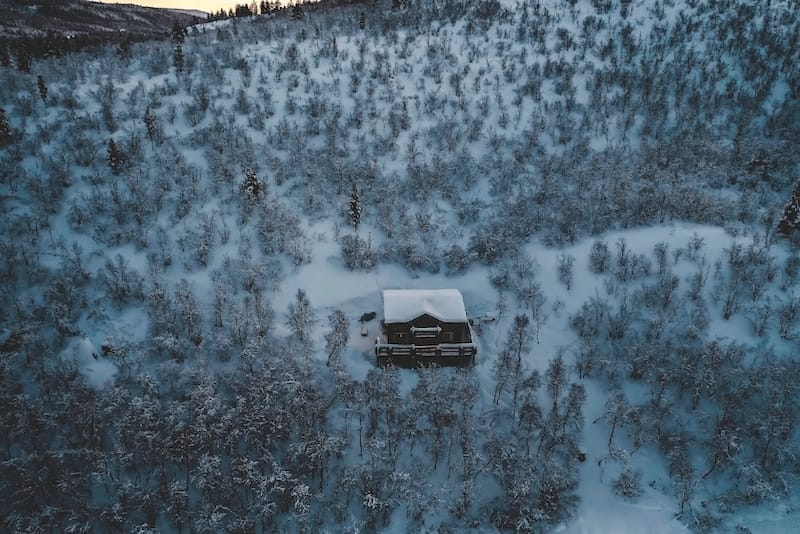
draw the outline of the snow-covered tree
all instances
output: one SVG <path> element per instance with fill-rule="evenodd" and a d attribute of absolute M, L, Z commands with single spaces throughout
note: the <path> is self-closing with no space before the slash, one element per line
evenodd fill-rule
<path fill-rule="evenodd" d="M 559 281 L 566 286 L 567 291 L 571 289 L 574 277 L 574 269 L 575 257 L 569 254 L 561 254 L 559 257 L 558 273 Z"/>
<path fill-rule="evenodd" d="M 295 296 L 295 301 L 289 304 L 287 320 L 287 325 L 295 337 L 302 342 L 305 343 L 309 341 L 311 336 L 311 329 L 316 321 L 314 311 L 305 291 L 299 288 Z"/>
<path fill-rule="evenodd" d="M 0 146 L 3 146 L 11 142 L 13 138 L 9 122 L 4 108 L 0 108 Z"/>
<path fill-rule="evenodd" d="M 264 187 L 262 183 L 258 178 L 254 170 L 248 167 L 245 171 L 245 177 L 240 187 L 243 193 L 247 195 L 250 199 L 255 200 L 261 193 Z"/>
<path fill-rule="evenodd" d="M 107 147 L 107 156 L 106 161 L 112 173 L 116 175 L 120 174 L 124 168 L 126 162 L 126 158 L 122 151 L 118 147 L 113 138 L 110 138 Z"/>
<path fill-rule="evenodd" d="M 48 91 L 47 85 L 42 75 L 37 75 L 37 86 L 40 98 L 44 101 L 48 100 L 47 99 Z"/>
<path fill-rule="evenodd" d="M 337 367 L 340 363 L 342 353 L 346 347 L 349 337 L 349 322 L 343 311 L 336 309 L 328 316 L 331 331 L 325 335 L 327 357 L 327 365 Z"/>
<path fill-rule="evenodd" d="M 148 138 L 152 143 L 160 137 L 160 130 L 158 118 L 152 113 L 150 106 L 148 106 L 143 117 L 143 121 L 145 125 L 145 131 Z"/>
<path fill-rule="evenodd" d="M 360 224 L 362 211 L 361 200 L 356 184 L 353 182 L 351 190 L 348 211 L 350 221 L 355 231 L 357 231 Z"/>
<path fill-rule="evenodd" d="M 796 234 L 800 231 L 800 182 L 798 182 L 790 199 L 785 208 L 777 228 L 779 232 L 785 236 L 789 237 Z"/>
<path fill-rule="evenodd" d="M 183 48 L 181 44 L 176 44 L 173 51 L 173 65 L 175 69 L 176 73 L 183 73 L 184 69 L 185 61 L 184 55 Z"/>
<path fill-rule="evenodd" d="M 187 29 L 179 21 L 175 20 L 170 33 L 170 37 L 176 45 L 180 45 L 184 43 L 187 33 Z"/>

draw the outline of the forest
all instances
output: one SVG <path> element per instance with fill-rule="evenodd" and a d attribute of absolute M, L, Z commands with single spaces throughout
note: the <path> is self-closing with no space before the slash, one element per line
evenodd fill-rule
<path fill-rule="evenodd" d="M 800 12 L 787 0 L 379 0 L 372 2 L 322 2 L 173 29 L 165 39 L 107 45 L 54 57 L 0 60 L 0 494 L 0 530 L 7 532 L 585 532 L 589 531 L 728 532 L 786 531 L 799 520 L 800 240 Z M 382 287 L 461 288 L 470 317 L 481 330 L 475 367 L 406 369 L 377 367 L 372 349 Z"/>

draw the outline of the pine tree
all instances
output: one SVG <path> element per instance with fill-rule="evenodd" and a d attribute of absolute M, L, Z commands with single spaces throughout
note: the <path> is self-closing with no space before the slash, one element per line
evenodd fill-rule
<path fill-rule="evenodd" d="M 146 130 L 146 134 L 151 143 L 158 137 L 159 131 L 158 121 L 155 115 L 153 115 L 149 106 L 148 106 L 144 115 L 143 120 L 145 124 Z"/>
<path fill-rule="evenodd" d="M 116 52 L 118 56 L 123 59 L 129 59 L 132 57 L 130 45 L 130 38 L 126 38 L 119 44 Z"/>
<path fill-rule="evenodd" d="M 255 172 L 248 167 L 245 171 L 245 178 L 241 186 L 242 192 L 246 193 L 250 198 L 254 199 L 259 196 L 263 188 L 263 184 L 259 180 Z"/>
<path fill-rule="evenodd" d="M 292 18 L 296 20 L 299 20 L 304 18 L 304 12 L 300 4 L 295 4 L 292 9 Z"/>
<path fill-rule="evenodd" d="M 789 237 L 800 230 L 800 182 L 798 182 L 795 187 L 792 197 L 784 209 L 783 215 L 777 227 L 778 231 L 785 236 Z"/>
<path fill-rule="evenodd" d="M 124 164 L 124 155 L 118 148 L 112 137 L 109 141 L 107 151 L 107 163 L 113 174 L 118 175 L 122 171 Z"/>
<path fill-rule="evenodd" d="M 177 73 L 182 73 L 184 69 L 184 56 L 181 45 L 177 44 L 175 47 L 173 57 L 173 62 L 175 69 Z"/>
<path fill-rule="evenodd" d="M 6 44 L 5 40 L 0 39 L 0 66 L 7 67 L 11 67 L 11 57 L 9 53 L 8 45 Z"/>
<path fill-rule="evenodd" d="M 184 27 L 176 20 L 173 24 L 171 32 L 171 38 L 176 45 L 181 45 L 185 41 L 185 37 L 187 33 L 186 27 Z"/>
<path fill-rule="evenodd" d="M 47 100 L 48 89 L 46 83 L 44 79 L 41 75 L 37 75 L 37 83 L 39 94 L 42 100 L 45 101 Z"/>
<path fill-rule="evenodd" d="M 345 314 L 340 310 L 336 308 L 328 317 L 331 331 L 325 335 L 326 345 L 326 351 L 328 355 L 327 365 L 336 367 L 339 365 L 342 353 L 347 345 L 349 337 L 349 322 Z"/>
<path fill-rule="evenodd" d="M 355 231 L 357 231 L 361 221 L 361 214 L 362 210 L 360 198 L 356 185 L 353 183 L 351 192 L 349 208 L 348 212 L 350 217 L 351 224 L 353 225 Z"/>
<path fill-rule="evenodd" d="M 15 60 L 17 69 L 21 72 L 30 73 L 31 69 L 31 63 L 32 61 L 30 53 L 28 50 L 26 45 L 20 44 L 16 50 Z"/>
<path fill-rule="evenodd" d="M 10 143 L 13 139 L 9 123 L 6 116 L 4 108 L 0 108 L 0 146 Z"/>
<path fill-rule="evenodd" d="M 287 325 L 295 337 L 303 343 L 310 341 L 311 336 L 310 329 L 316 321 L 313 309 L 305 291 L 301 289 L 297 289 L 295 302 L 289 304 L 288 311 Z"/>

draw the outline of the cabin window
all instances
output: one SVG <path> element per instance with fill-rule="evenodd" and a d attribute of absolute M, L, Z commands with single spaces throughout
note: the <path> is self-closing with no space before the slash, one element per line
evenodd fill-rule
<path fill-rule="evenodd" d="M 441 332 L 441 328 L 438 326 L 433 327 L 411 327 L 411 332 L 414 337 L 419 338 L 423 338 L 432 339 L 438 337 Z"/>

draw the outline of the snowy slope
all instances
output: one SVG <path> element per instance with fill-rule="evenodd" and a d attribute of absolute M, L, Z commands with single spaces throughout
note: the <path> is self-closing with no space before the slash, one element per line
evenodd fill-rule
<path fill-rule="evenodd" d="M 535 531 L 582 532 L 786 531 L 797 518 L 796 480 L 800 261 L 796 248 L 773 232 L 798 172 L 796 71 L 798 14 L 788 3 L 736 1 L 733 7 L 679 1 L 409 2 L 305 7 L 301 21 L 288 10 L 262 17 L 200 25 L 184 41 L 134 44 L 128 59 L 109 49 L 34 63 L 30 74 L 0 67 L 0 102 L 10 132 L 0 134 L 0 185 L 3 298 L 0 309 L 2 436 L 2 527 L 20 532 L 46 521 L 63 529 L 193 531 Z M 381 291 L 388 288 L 458 289 L 479 332 L 479 358 L 473 369 L 398 370 L 376 368 L 372 346 L 379 322 L 358 323 L 364 312 L 382 312 Z"/>

